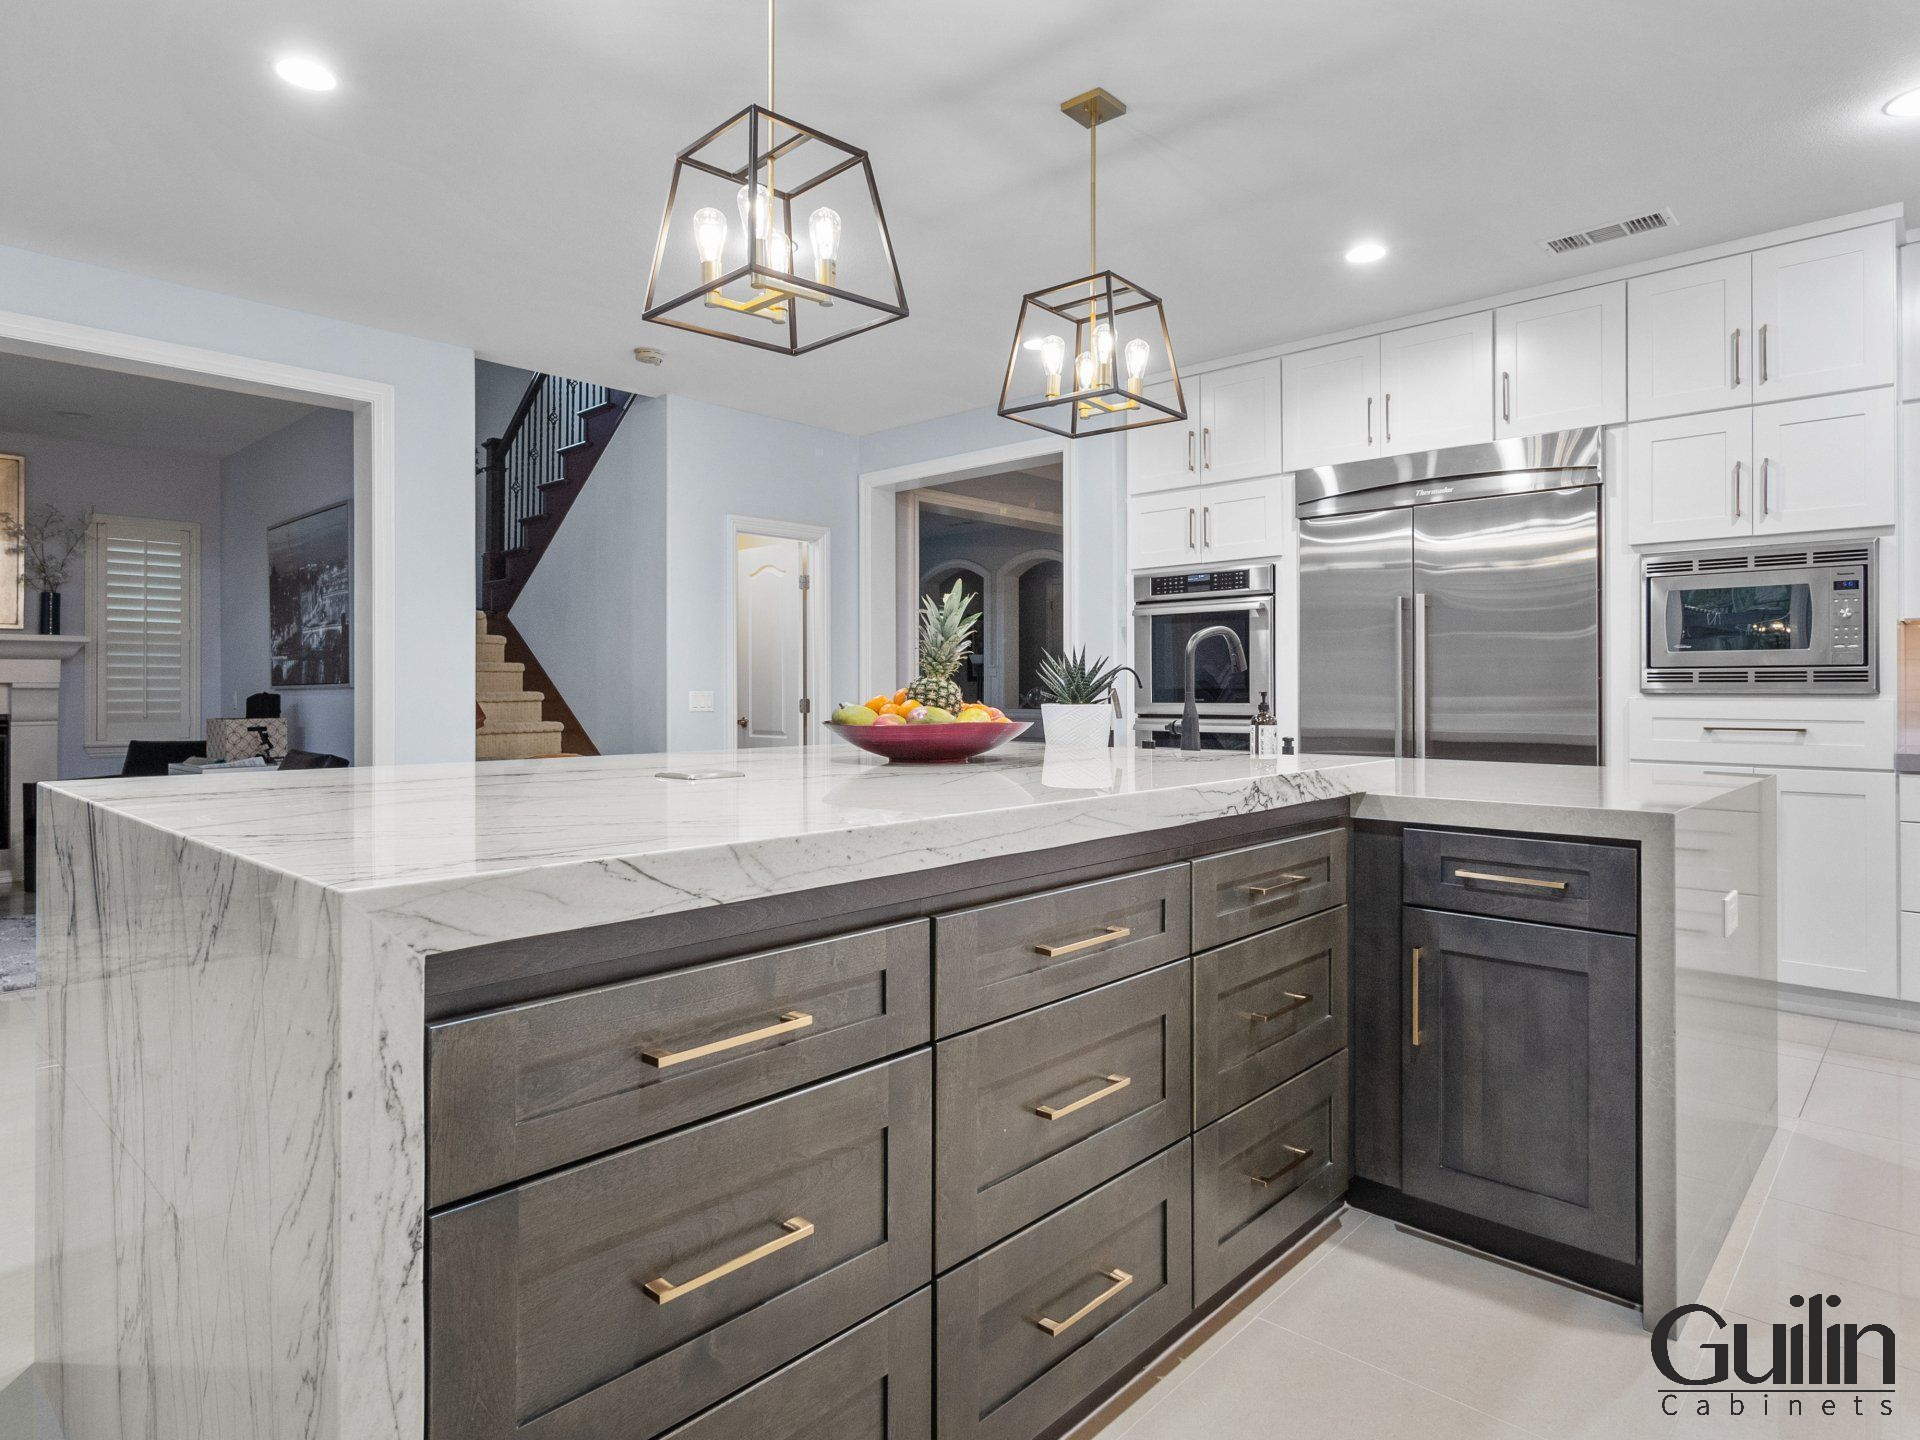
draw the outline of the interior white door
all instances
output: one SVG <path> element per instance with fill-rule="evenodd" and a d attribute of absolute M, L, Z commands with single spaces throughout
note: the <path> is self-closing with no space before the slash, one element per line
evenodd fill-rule
<path fill-rule="evenodd" d="M 1504 307 L 1495 312 L 1495 435 L 1502 438 L 1616 423 L 1626 420 L 1626 302 L 1624 282 L 1613 282 Z"/>
<path fill-rule="evenodd" d="M 1828 530 L 1895 525 L 1898 518 L 1898 447 L 1896 406 L 1891 386 L 1877 389 L 1756 406 L 1752 412 L 1757 491 L 1755 530 L 1760 533 Z"/>
<path fill-rule="evenodd" d="M 1752 257 L 1755 342 L 1756 400 L 1762 402 L 1894 383 L 1896 377 L 1898 312 L 1896 242 L 1893 222 L 1883 223 L 1757 251 Z"/>
<path fill-rule="evenodd" d="M 1201 488 L 1196 486 L 1184 490 L 1158 492 L 1130 498 L 1128 536 L 1130 569 L 1139 570 L 1188 566 L 1200 557 Z"/>
<path fill-rule="evenodd" d="M 1753 412 L 1744 409 L 1632 423 L 1625 430 L 1625 486 L 1627 501 L 1627 538 L 1630 546 L 1726 539 L 1750 535 L 1753 528 Z"/>
<path fill-rule="evenodd" d="M 802 729 L 804 592 L 801 586 L 803 543 L 793 539 L 756 537 L 739 545 L 736 558 L 736 742 L 742 748 L 803 744 Z"/>
<path fill-rule="evenodd" d="M 1493 312 L 1482 312 L 1383 334 L 1380 338 L 1381 454 L 1398 454 L 1486 442 L 1493 438 Z"/>
<path fill-rule="evenodd" d="M 1752 271 L 1750 255 L 1740 254 L 1628 280 L 1628 414 L 1635 420 L 1728 408 L 1753 402 L 1751 295 Z"/>
<path fill-rule="evenodd" d="M 1285 476 L 1264 476 L 1246 480 L 1206 484 L 1201 491 L 1201 529 L 1202 557 L 1207 563 L 1278 558 L 1285 549 L 1291 510 L 1291 485 Z"/>
<path fill-rule="evenodd" d="M 1375 336 L 1282 356 L 1285 470 L 1292 471 L 1359 460 L 1380 453 L 1377 445 L 1380 350 L 1379 337 Z"/>
<path fill-rule="evenodd" d="M 1782 982 L 1877 996 L 1894 996 L 1898 991 L 1896 775 L 1881 772 L 1782 769 L 1773 772 L 1778 778 L 1777 833 L 1780 889 L 1779 978 Z"/>
<path fill-rule="evenodd" d="M 1206 373 L 1200 380 L 1201 419 L 1200 452 L 1203 483 L 1231 481 L 1278 473 L 1282 468 L 1281 366 L 1277 358 Z"/>
<path fill-rule="evenodd" d="M 1153 424 L 1127 431 L 1127 475 L 1130 496 L 1192 485 L 1199 481 L 1198 425 L 1196 419 L 1201 381 L 1195 379 L 1184 388 L 1188 418 L 1184 421 Z M 1147 397 L 1172 405 L 1176 389 L 1170 381 L 1143 387 Z"/>

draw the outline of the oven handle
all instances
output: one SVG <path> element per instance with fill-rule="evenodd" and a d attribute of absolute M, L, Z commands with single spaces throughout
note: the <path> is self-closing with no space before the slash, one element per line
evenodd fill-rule
<path fill-rule="evenodd" d="M 1271 610 L 1272 601 L 1264 598 L 1257 599 L 1208 602 L 1167 603 L 1151 602 L 1135 602 L 1134 611 L 1135 617 L 1227 612 L 1257 614 Z"/>

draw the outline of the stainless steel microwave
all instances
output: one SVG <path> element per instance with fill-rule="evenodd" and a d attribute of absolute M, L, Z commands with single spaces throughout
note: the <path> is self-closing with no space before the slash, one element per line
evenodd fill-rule
<path fill-rule="evenodd" d="M 1651 693 L 1761 692 L 1870 695 L 1878 692 L 1875 634 L 1877 540 L 1863 540 L 1815 546 L 1770 546 L 1644 557 L 1644 664 L 1641 690 Z"/>

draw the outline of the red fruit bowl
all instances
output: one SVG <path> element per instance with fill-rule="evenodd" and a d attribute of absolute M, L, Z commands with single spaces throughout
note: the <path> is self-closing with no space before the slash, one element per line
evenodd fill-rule
<path fill-rule="evenodd" d="M 863 751 L 904 763 L 948 763 L 962 761 L 996 748 L 1020 735 L 1030 727 L 1031 721 L 881 725 L 846 725 L 827 723 L 826 728 Z"/>

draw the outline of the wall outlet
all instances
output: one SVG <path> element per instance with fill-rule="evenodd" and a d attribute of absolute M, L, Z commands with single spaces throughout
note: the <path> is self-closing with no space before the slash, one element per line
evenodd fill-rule
<path fill-rule="evenodd" d="M 1723 917 L 1723 938 L 1731 938 L 1739 927 L 1739 892 L 1735 890 L 1726 893 L 1722 899 Z"/>
<path fill-rule="evenodd" d="M 708 691 L 689 691 L 689 710 L 693 712 L 712 712 L 715 708 L 715 699 L 714 692 Z"/>

